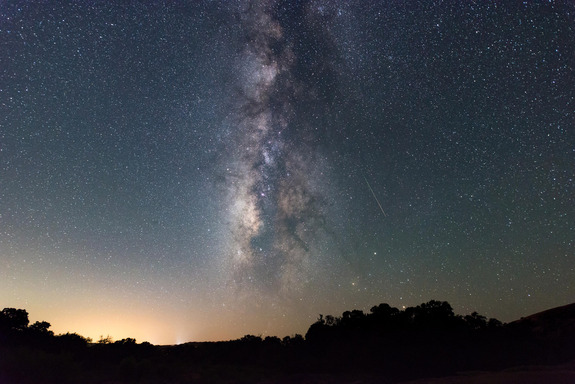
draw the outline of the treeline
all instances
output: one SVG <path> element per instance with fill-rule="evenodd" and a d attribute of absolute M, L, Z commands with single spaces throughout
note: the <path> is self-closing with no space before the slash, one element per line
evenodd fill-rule
<path fill-rule="evenodd" d="M 493 318 L 489 319 L 474 312 L 467 316 L 456 315 L 448 302 L 433 300 L 415 307 L 410 307 L 400 310 L 384 303 L 371 308 L 370 313 L 366 314 L 360 310 L 345 311 L 340 318 L 329 315 L 325 316 L 321 315 L 316 323 L 312 324 L 306 335 L 306 340 L 315 343 L 327 342 L 342 339 L 362 339 L 367 337 L 371 340 L 375 339 L 388 338 L 392 335 L 400 335 L 405 338 L 408 334 L 420 337 L 424 333 L 437 334 L 445 331 L 449 332 L 478 330 L 501 327 L 502 323 L 498 320 Z"/>
<path fill-rule="evenodd" d="M 45 321 L 37 321 L 33 324 L 29 324 L 28 313 L 25 309 L 5 308 L 0 313 L 0 346 L 8 347 L 21 346 L 19 347 L 30 346 L 37 347 L 54 351 L 71 351 L 80 350 L 92 344 L 92 339 L 75 333 L 68 333 L 56 335 L 50 330 L 51 324 Z M 118 346 L 123 346 L 136 345 L 136 340 L 132 338 L 127 338 L 113 342 L 110 336 L 99 339 L 98 344 L 114 344 Z M 141 344 L 148 347 L 153 345 L 149 343 L 145 342 Z"/>
<path fill-rule="evenodd" d="M 53 348 L 63 348 L 67 349 L 86 346 L 91 340 L 75 333 L 68 333 L 55 336 L 53 332 L 49 329 L 51 324 L 45 321 L 37 321 L 29 326 L 28 312 L 24 309 L 4 308 L 0 314 L 0 345 L 5 346 L 39 346 L 44 344 Z"/>
<path fill-rule="evenodd" d="M 114 341 L 109 337 L 102 337 L 97 342 L 73 333 L 54 335 L 49 323 L 41 321 L 29 325 L 28 314 L 24 309 L 5 308 L 0 314 L 0 382 L 19 383 L 197 383 L 303 382 L 308 375 L 329 375 L 327 382 L 342 382 L 357 380 L 380 382 L 395 382 L 410 379 L 450 374 L 461 371 L 499 369 L 516 365 L 556 363 L 575 358 L 574 336 L 555 338 L 550 342 L 533 331 L 526 323 L 505 325 L 495 319 L 489 319 L 476 313 L 464 316 L 454 314 L 452 307 L 446 302 L 434 300 L 401 310 L 384 303 L 373 307 L 368 314 L 358 310 L 346 311 L 341 316 L 321 315 L 309 328 L 305 336 L 297 335 L 282 338 L 247 335 L 240 339 L 225 342 L 191 343 L 175 346 L 156 346 L 130 338 Z"/>
<path fill-rule="evenodd" d="M 68 333 L 56 335 L 49 329 L 51 324 L 45 321 L 38 321 L 29 325 L 28 313 L 25 309 L 5 308 L 0 313 L 0 383 L 22 384 L 51 383 L 125 383 L 140 382 L 135 375 L 137 368 L 137 361 L 141 364 L 156 354 L 156 347 L 146 342 L 138 344 L 135 339 L 131 338 L 114 341 L 109 337 L 103 337 L 94 344 L 91 339 L 75 333 Z M 162 375 L 150 376 L 160 380 Z"/>
<path fill-rule="evenodd" d="M 410 307 L 400 310 L 387 304 L 382 304 L 372 307 L 369 313 L 358 310 L 346 311 L 339 317 L 321 315 L 317 321 L 311 325 L 305 336 L 308 347 L 315 352 L 318 357 L 317 365 L 332 371 L 345 370 L 351 367 L 359 372 L 374 372 L 396 380 L 441 375 L 463 370 L 472 369 L 498 368 L 501 361 L 498 356 L 490 353 L 494 343 L 503 336 L 503 324 L 494 318 L 489 319 L 475 312 L 467 316 L 456 315 L 448 302 L 433 300 L 414 307 Z"/>

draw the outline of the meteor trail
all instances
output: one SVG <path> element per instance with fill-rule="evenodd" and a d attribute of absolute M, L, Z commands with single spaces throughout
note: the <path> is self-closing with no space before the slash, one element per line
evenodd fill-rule
<path fill-rule="evenodd" d="M 387 215 L 384 211 L 381 204 L 380 203 L 374 192 L 365 176 L 363 177 L 367 185 L 371 192 L 379 207 L 384 216 L 387 217 Z"/>

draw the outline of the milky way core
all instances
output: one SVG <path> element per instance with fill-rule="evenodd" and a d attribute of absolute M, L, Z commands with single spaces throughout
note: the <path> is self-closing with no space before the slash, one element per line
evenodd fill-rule
<path fill-rule="evenodd" d="M 316 183 L 321 182 L 321 173 L 317 168 L 321 163 L 310 146 L 309 139 L 300 130 L 309 132 L 310 127 L 297 127 L 293 102 L 309 88 L 294 79 L 292 72 L 299 58 L 295 55 L 280 23 L 271 14 L 275 4 L 268 2 L 257 2 L 238 11 L 247 38 L 236 65 L 238 74 L 237 103 L 233 118 L 236 130 L 231 136 L 230 154 L 221 161 L 226 167 L 225 182 L 228 188 L 227 207 L 229 230 L 231 239 L 228 250 L 232 281 L 239 290 L 255 290 L 281 296 L 297 295 L 308 278 L 313 250 L 320 242 L 324 216 L 322 198 Z"/>

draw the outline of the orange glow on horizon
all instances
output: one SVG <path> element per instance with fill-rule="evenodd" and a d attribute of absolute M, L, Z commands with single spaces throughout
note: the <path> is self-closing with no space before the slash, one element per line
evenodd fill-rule
<path fill-rule="evenodd" d="M 91 338 L 93 342 L 97 342 L 102 337 L 110 336 L 114 341 L 126 338 L 134 338 L 139 343 L 146 341 L 155 344 L 175 344 L 177 337 L 173 332 L 166 331 L 167 327 L 165 323 L 161 320 L 149 317 L 143 317 L 137 314 L 125 314 L 112 313 L 101 313 L 97 315 L 89 314 L 85 314 L 69 317 L 65 319 L 60 319 L 52 324 L 52 329 L 55 334 L 69 333 L 76 333 L 85 337 Z"/>

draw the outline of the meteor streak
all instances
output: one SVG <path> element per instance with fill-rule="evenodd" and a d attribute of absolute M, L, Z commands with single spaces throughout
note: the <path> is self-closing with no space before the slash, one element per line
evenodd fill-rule
<path fill-rule="evenodd" d="M 367 185 L 371 192 L 379 207 L 384 216 L 387 217 L 387 215 L 383 209 L 382 206 L 379 201 L 370 185 L 368 181 L 365 177 L 365 176 L 363 177 Z"/>

